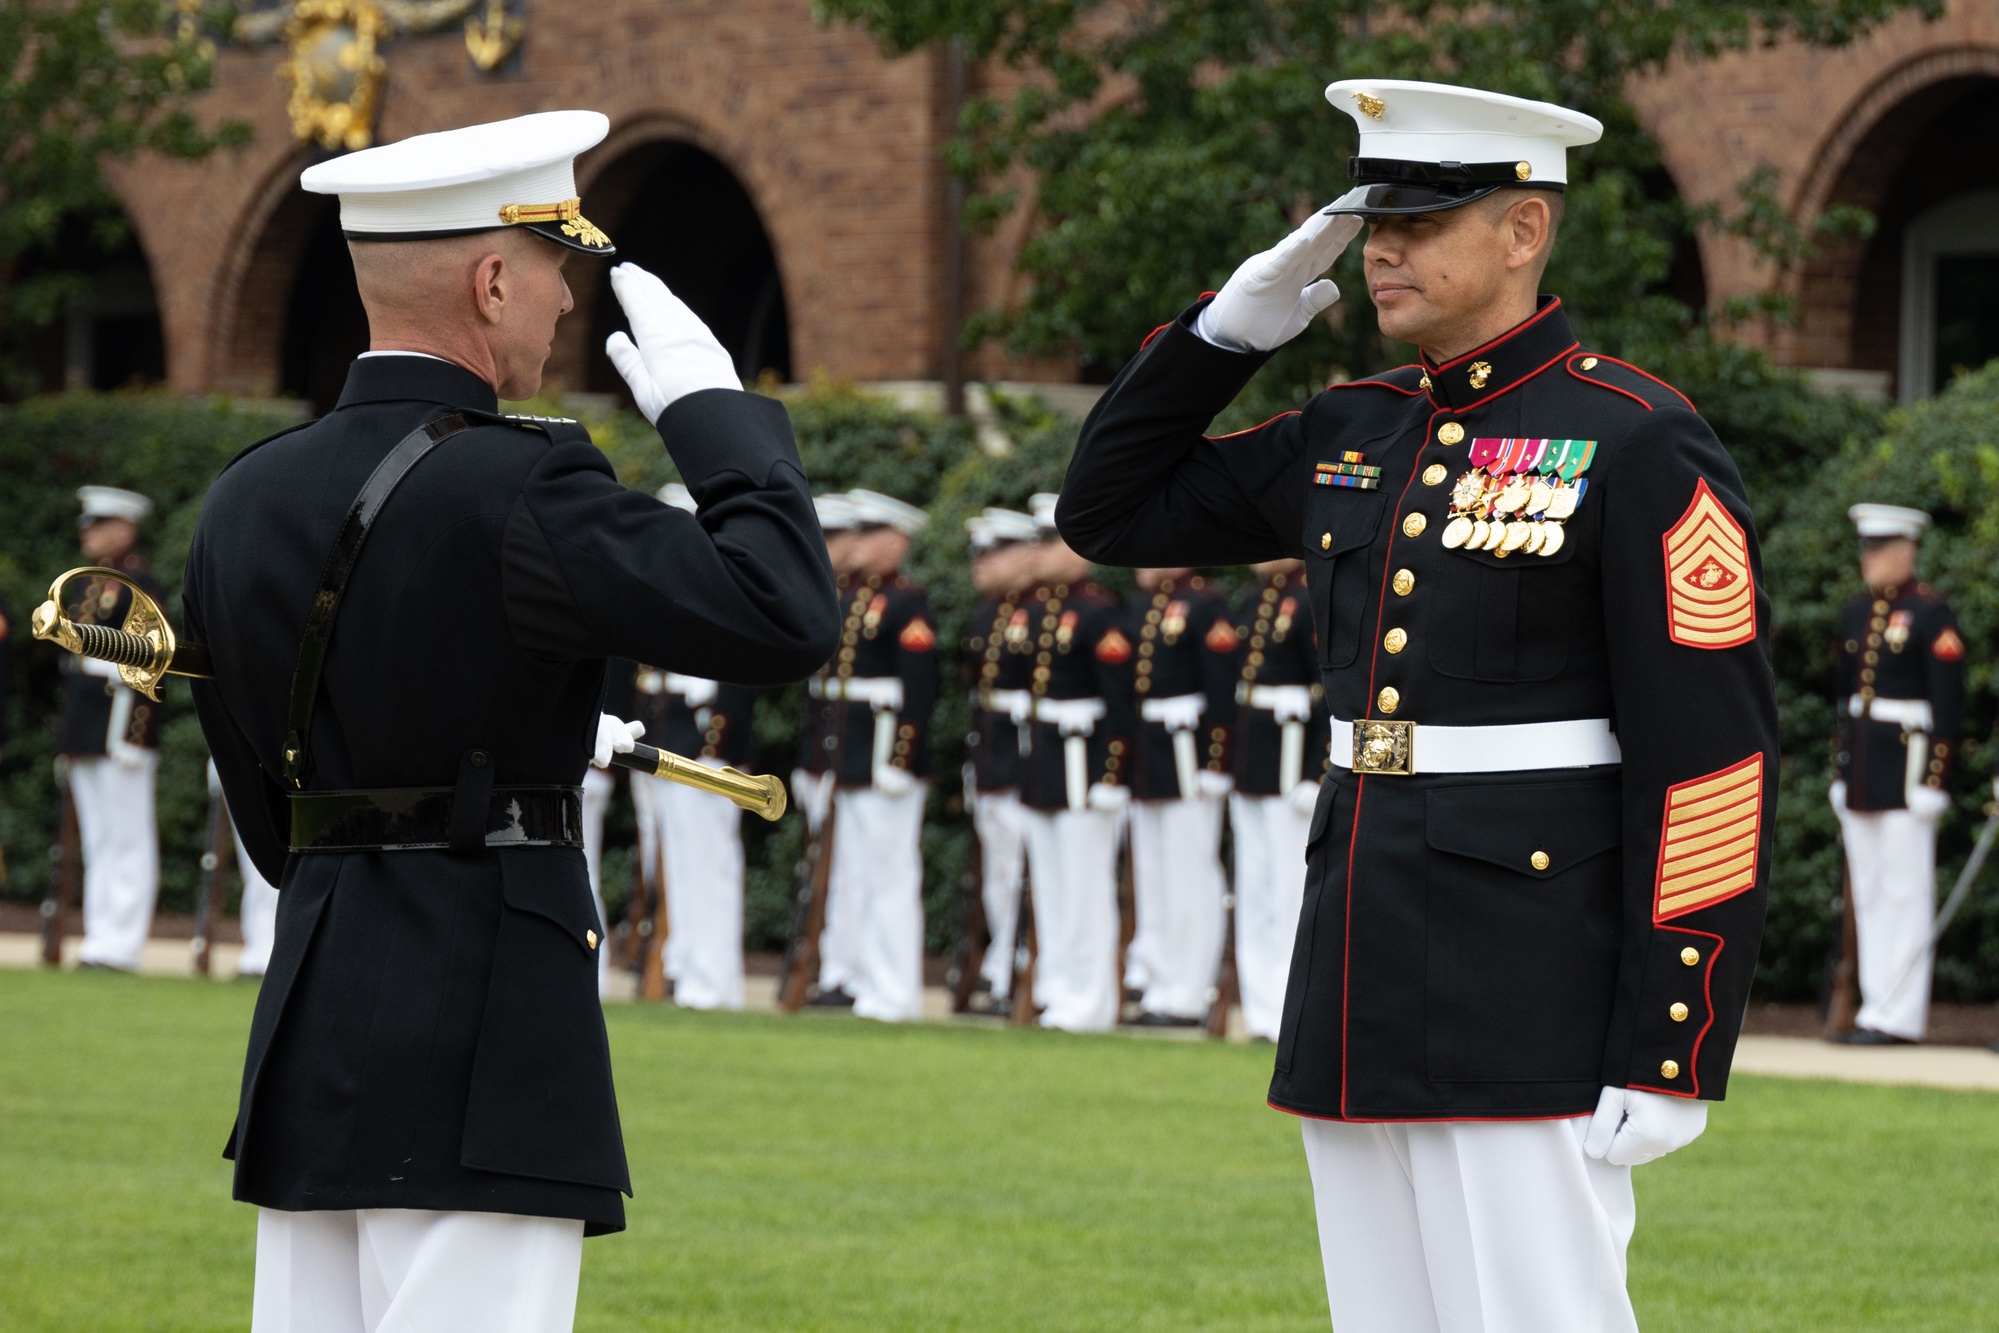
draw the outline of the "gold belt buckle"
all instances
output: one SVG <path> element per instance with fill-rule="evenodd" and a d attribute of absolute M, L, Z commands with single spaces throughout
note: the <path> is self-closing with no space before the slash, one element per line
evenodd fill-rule
<path fill-rule="evenodd" d="M 1413 721 L 1367 720 L 1353 723 L 1352 771 L 1365 775 L 1413 775 Z"/>

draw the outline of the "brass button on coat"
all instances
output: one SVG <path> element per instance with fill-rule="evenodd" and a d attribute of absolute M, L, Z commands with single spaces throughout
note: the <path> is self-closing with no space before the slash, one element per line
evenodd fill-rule
<path fill-rule="evenodd" d="M 1327 551 L 1330 547 L 1332 536 L 1330 531 L 1322 533 L 1320 544 L 1320 548 Z"/>
<path fill-rule="evenodd" d="M 1392 586 L 1395 593 L 1400 596 L 1407 596 L 1413 589 L 1416 584 L 1416 577 L 1411 570 L 1404 568 L 1397 571 L 1393 577 Z"/>
<path fill-rule="evenodd" d="M 1427 520 L 1424 514 L 1417 512 L 1412 512 L 1405 517 L 1402 524 L 1402 530 L 1405 536 L 1412 538 L 1420 536 L 1427 526 Z"/>
<path fill-rule="evenodd" d="M 599 937 L 594 930 L 586 930 L 586 945 L 593 950 L 597 947 Z"/>
<path fill-rule="evenodd" d="M 1377 701 L 1378 710 L 1385 714 L 1393 714 L 1398 707 L 1401 697 L 1399 691 L 1393 687 L 1385 687 L 1378 692 Z"/>
<path fill-rule="evenodd" d="M 1546 851 L 1537 850 L 1530 856 L 1530 863 L 1534 869 L 1538 871 L 1547 870 L 1552 862 Z"/>
<path fill-rule="evenodd" d="M 1463 426 L 1459 423 L 1454 421 L 1445 423 L 1439 427 L 1438 434 L 1439 442 L 1447 446 L 1458 444 L 1463 440 L 1465 432 Z"/>
<path fill-rule="evenodd" d="M 1698 950 L 1692 947 L 1687 947 L 1682 950 L 1680 957 L 1683 964 L 1690 967 L 1697 965 L 1700 961 L 1701 956 Z"/>
<path fill-rule="evenodd" d="M 1676 1079 L 1680 1073 L 1680 1067 L 1677 1061 L 1669 1059 L 1661 1063 L 1660 1070 L 1662 1077 L 1669 1080 Z"/>
<path fill-rule="evenodd" d="M 1598 358 L 1591 356 L 1583 359 L 1580 364 L 1581 368 L 1585 371 L 1593 370 L 1598 365 Z"/>
<path fill-rule="evenodd" d="M 1426 468 L 1421 476 L 1425 485 L 1432 486 L 1441 484 L 1447 476 L 1447 469 L 1440 463 L 1433 463 Z"/>
<path fill-rule="evenodd" d="M 1676 1002 L 1669 1007 L 1669 1014 L 1674 1022 L 1685 1022 L 1689 1015 L 1689 1010 L 1687 1004 Z"/>
<path fill-rule="evenodd" d="M 1408 634 L 1404 629 L 1398 627 L 1389 630 L 1384 636 L 1383 645 L 1387 652 L 1394 654 L 1400 653 L 1407 646 Z"/>

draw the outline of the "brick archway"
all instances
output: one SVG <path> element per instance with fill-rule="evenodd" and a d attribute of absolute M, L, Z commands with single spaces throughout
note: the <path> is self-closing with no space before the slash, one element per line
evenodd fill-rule
<path fill-rule="evenodd" d="M 1867 87 L 1823 139 L 1792 196 L 1793 216 L 1811 220 L 1834 205 L 1855 205 L 1875 214 L 1878 229 L 1870 239 L 1827 245 L 1791 279 L 1799 302 L 1800 322 L 1780 337 L 1783 359 L 1794 364 L 1845 368 L 1894 378 L 1900 339 L 1902 238 L 1909 221 L 1954 194 L 1999 186 L 1999 166 L 1988 151 L 1964 151 L 1999 131 L 1999 47 L 1956 46 L 1924 53 L 1898 65 Z"/>
<path fill-rule="evenodd" d="M 305 159 L 303 154 L 292 154 L 275 165 L 243 211 L 225 254 L 216 285 L 210 328 L 208 386 L 216 391 L 256 397 L 271 397 L 280 394 L 284 367 L 284 333 L 300 266 L 324 212 L 335 205 L 331 199 L 301 192 L 296 181 Z"/>

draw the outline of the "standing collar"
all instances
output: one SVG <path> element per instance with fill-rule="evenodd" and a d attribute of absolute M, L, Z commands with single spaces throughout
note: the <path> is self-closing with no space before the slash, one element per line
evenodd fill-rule
<path fill-rule="evenodd" d="M 388 355 L 357 358 L 352 364 L 335 410 L 363 403 L 390 401 L 419 401 L 496 413 L 499 402 L 494 387 L 478 376 L 456 364 L 423 355 Z"/>
<path fill-rule="evenodd" d="M 1441 365 L 1423 355 L 1424 384 L 1434 404 L 1442 410 L 1464 411 L 1515 387 L 1554 364 L 1577 346 L 1557 297 L 1539 296 L 1537 313 L 1500 336 Z"/>

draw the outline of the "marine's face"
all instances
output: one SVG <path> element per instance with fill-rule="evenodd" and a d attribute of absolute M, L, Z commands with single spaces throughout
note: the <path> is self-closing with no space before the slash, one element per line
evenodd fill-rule
<path fill-rule="evenodd" d="M 1142 590 L 1153 591 L 1166 581 L 1178 581 L 1191 573 L 1190 568 L 1177 567 L 1173 568 L 1140 568 L 1135 571 L 1135 581 Z"/>
<path fill-rule="evenodd" d="M 1052 537 L 1034 545 L 1033 569 L 1036 580 L 1045 584 L 1071 584 L 1079 582 L 1088 576 L 1091 564 L 1071 548 L 1059 537 Z"/>
<path fill-rule="evenodd" d="M 116 560 L 130 551 L 136 542 L 137 526 L 129 520 L 120 518 L 101 518 L 80 529 L 79 538 L 80 551 L 84 558 L 94 563 L 103 564 Z"/>
<path fill-rule="evenodd" d="M 516 401 L 532 397 L 540 390 L 543 369 L 551 352 L 556 324 L 575 304 L 563 270 L 571 251 L 522 228 L 502 233 L 509 242 L 499 253 L 501 267 L 487 281 L 504 287 L 504 299 L 498 303 L 492 344 L 499 378 L 498 397 Z"/>
<path fill-rule="evenodd" d="M 1860 560 L 1862 577 L 1870 588 L 1884 590 L 1897 587 L 1913 579 L 1919 550 L 1916 542 L 1903 537 L 1863 543 Z"/>
<path fill-rule="evenodd" d="M 1472 321 L 1499 296 L 1503 282 L 1511 232 L 1475 204 L 1435 213 L 1371 218 L 1363 255 L 1367 284 L 1381 330 L 1386 336 L 1428 348 L 1435 345 L 1443 331 Z"/>
<path fill-rule="evenodd" d="M 864 529 L 856 533 L 853 540 L 853 564 L 858 572 L 886 578 L 898 571 L 907 555 L 910 545 L 910 536 L 886 525 Z"/>

